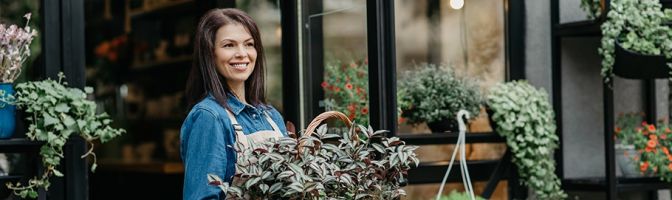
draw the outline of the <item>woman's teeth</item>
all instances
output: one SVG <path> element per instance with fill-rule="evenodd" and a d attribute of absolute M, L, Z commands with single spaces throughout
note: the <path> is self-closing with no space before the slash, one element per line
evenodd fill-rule
<path fill-rule="evenodd" d="M 244 68 L 248 65 L 246 64 L 242 63 L 244 64 L 233 64 L 231 65 L 235 68 Z"/>

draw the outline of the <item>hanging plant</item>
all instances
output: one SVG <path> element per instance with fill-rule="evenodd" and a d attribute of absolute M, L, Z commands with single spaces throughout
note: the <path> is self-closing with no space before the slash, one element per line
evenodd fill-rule
<path fill-rule="evenodd" d="M 616 56 L 614 57 L 616 45 L 620 45 L 623 49 L 646 55 L 664 55 L 668 60 L 672 59 L 672 30 L 666 23 L 672 21 L 672 10 L 667 9 L 663 10 L 659 0 L 617 0 L 611 2 L 611 8 L 607 15 L 607 20 L 601 25 L 602 34 L 601 47 L 597 50 L 602 57 L 602 66 L 601 73 L 606 83 L 610 82 L 613 75 L 613 68 Z M 672 68 L 672 66 L 668 61 L 667 66 Z"/>
<path fill-rule="evenodd" d="M 592 20 L 599 18 L 601 14 L 604 7 L 604 1 L 602 0 L 581 0 L 581 5 L 580 5 L 582 9 L 587 12 L 587 17 Z"/>
<path fill-rule="evenodd" d="M 86 154 L 81 156 L 82 159 L 92 155 L 93 162 L 90 170 L 95 171 L 97 165 L 95 153 L 93 153 L 93 141 L 98 140 L 104 143 L 122 134 L 125 130 L 112 128 L 110 125 L 112 121 L 106 113 L 96 114 L 96 103 L 86 99 L 87 95 L 92 94 L 93 89 L 87 86 L 84 91 L 77 88 L 67 87 L 67 83 L 63 81 L 64 75 L 60 72 L 58 81 L 49 79 L 42 81 L 28 82 L 18 84 L 15 99 L 11 99 L 15 105 L 26 112 L 30 117 L 26 118 L 30 124 L 26 135 L 30 140 L 46 142 L 40 149 L 44 171 L 41 176 L 30 179 L 26 185 L 19 183 L 7 183 L 8 188 L 13 190 L 14 194 L 22 198 L 37 198 L 37 188 L 48 190 L 50 183 L 49 178 L 54 175 L 62 178 L 63 174 L 57 168 L 64 157 L 63 147 L 72 134 L 76 134 L 83 138 L 91 147 Z"/>
<path fill-rule="evenodd" d="M 561 183 L 555 172 L 556 163 L 553 158 L 553 152 L 559 145 L 553 110 L 549 103 L 548 96 L 544 90 L 538 90 L 524 81 L 515 81 L 510 83 L 500 84 L 492 88 L 487 98 L 487 106 L 494 112 L 491 117 L 496 125 L 496 132 L 505 138 L 508 147 L 513 155 L 512 160 L 516 165 L 521 178 L 521 182 L 533 189 L 539 199 L 563 199 L 568 197 L 561 188 Z"/>

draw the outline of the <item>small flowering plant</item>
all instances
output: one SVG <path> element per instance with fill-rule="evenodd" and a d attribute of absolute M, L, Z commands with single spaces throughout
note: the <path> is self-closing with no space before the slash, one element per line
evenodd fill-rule
<path fill-rule="evenodd" d="M 632 158 L 639 163 L 639 170 L 644 174 L 653 173 L 659 176 L 663 181 L 672 182 L 672 155 L 670 154 L 669 147 L 672 146 L 672 131 L 668 123 L 663 120 L 659 120 L 656 125 L 643 121 L 643 113 L 628 113 L 626 114 L 619 114 L 616 124 L 615 131 L 615 137 L 621 144 L 628 145 L 633 145 L 640 155 Z"/>
<path fill-rule="evenodd" d="M 0 24 L 0 83 L 13 83 L 21 73 L 22 65 L 30 55 L 30 45 L 33 39 L 37 35 L 37 31 L 28 26 L 31 17 L 31 13 L 29 13 L 24 16 L 26 19 L 26 24 L 22 29 L 13 24 L 11 25 Z"/>
<path fill-rule="evenodd" d="M 335 61 L 326 65 L 325 69 L 324 80 L 321 84 L 325 94 L 325 104 L 326 110 L 330 110 L 342 112 L 346 114 L 350 120 L 357 119 L 359 124 L 368 124 L 369 117 L 368 84 L 368 59 L 364 59 L 360 61 L 353 61 L 349 63 L 342 63 L 339 61 Z"/>

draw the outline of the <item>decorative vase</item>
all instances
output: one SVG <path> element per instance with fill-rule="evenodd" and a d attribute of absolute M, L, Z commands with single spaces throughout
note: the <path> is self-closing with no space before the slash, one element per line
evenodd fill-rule
<path fill-rule="evenodd" d="M 457 133 L 459 128 L 456 120 L 450 119 L 444 119 L 433 122 L 427 122 L 427 125 L 432 132 L 433 133 L 453 132 Z"/>
<path fill-rule="evenodd" d="M 670 68 L 664 55 L 645 55 L 625 49 L 617 42 L 615 46 L 613 73 L 623 78 L 636 79 L 661 79 L 670 77 Z"/>
<path fill-rule="evenodd" d="M 615 147 L 615 153 L 616 161 L 622 173 L 626 177 L 643 177 L 643 174 L 639 170 L 638 163 L 633 160 L 635 156 L 640 154 L 635 150 L 634 145 L 630 145 L 616 144 Z"/>
<path fill-rule="evenodd" d="M 6 139 L 11 138 L 15 130 L 16 108 L 15 106 L 2 101 L 0 101 L 0 139 Z M 3 91 L 5 95 L 14 95 L 15 92 L 11 83 L 0 83 L 0 90 Z"/>

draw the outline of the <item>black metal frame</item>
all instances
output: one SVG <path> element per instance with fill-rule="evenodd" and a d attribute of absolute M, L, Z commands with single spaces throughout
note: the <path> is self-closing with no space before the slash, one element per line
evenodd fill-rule
<path fill-rule="evenodd" d="M 554 153 L 558 166 L 555 171 L 562 180 L 562 185 L 565 190 L 576 190 L 605 191 L 607 199 L 616 199 L 618 191 L 637 190 L 645 190 L 654 191 L 665 187 L 669 188 L 670 184 L 662 183 L 659 179 L 645 178 L 620 178 L 616 177 L 615 166 L 615 154 L 613 137 L 614 127 L 614 110 L 613 89 L 611 84 L 603 83 L 604 130 L 605 158 L 605 163 L 606 169 L 604 178 L 568 179 L 564 178 L 564 159 L 562 155 L 564 148 L 560 144 L 560 149 Z M 563 131 L 562 126 L 562 82 L 561 69 L 562 65 L 561 58 L 561 39 L 565 37 L 601 37 L 600 26 L 606 19 L 606 14 L 610 8 L 610 0 L 605 0 L 605 11 L 597 19 L 565 23 L 560 23 L 559 18 L 560 14 L 559 5 L 559 0 L 554 0 L 551 2 L 552 62 L 552 70 L 553 104 L 556 117 L 557 131 L 560 135 L 560 142 L 562 145 L 562 135 Z M 655 80 L 643 80 L 645 110 L 647 113 L 646 119 L 650 122 L 654 122 L 657 114 L 656 109 L 656 99 Z M 649 195 L 653 198 L 656 195 Z"/>

